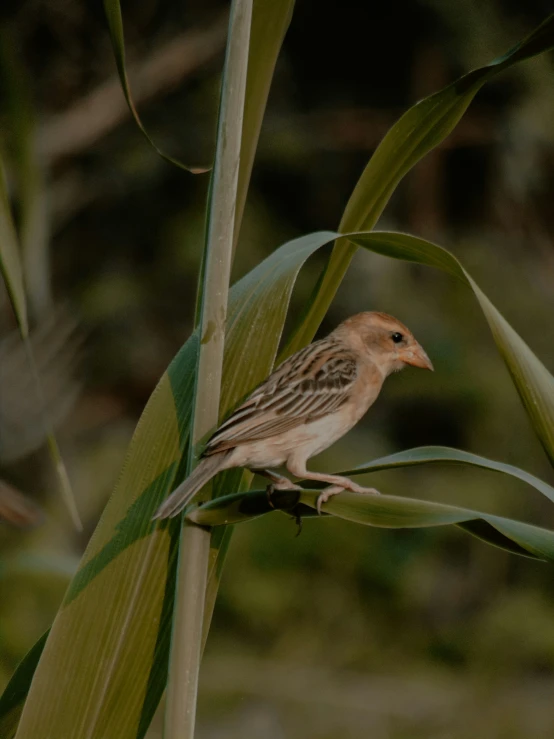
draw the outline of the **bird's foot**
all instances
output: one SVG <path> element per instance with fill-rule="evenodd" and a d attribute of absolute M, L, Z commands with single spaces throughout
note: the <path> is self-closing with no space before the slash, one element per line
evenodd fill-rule
<path fill-rule="evenodd" d="M 339 494 L 344 491 L 344 487 L 337 485 L 331 485 L 324 489 L 320 494 L 317 499 L 316 505 L 318 514 L 322 515 L 321 506 L 328 501 L 330 497 Z"/>
<path fill-rule="evenodd" d="M 346 490 L 361 494 L 379 495 L 380 492 L 374 488 L 367 488 L 359 485 L 351 481 L 350 481 L 348 487 L 340 485 L 332 485 L 324 489 L 318 497 L 316 504 L 318 514 L 321 515 L 321 506 L 329 500 L 332 496 L 340 494 Z"/>

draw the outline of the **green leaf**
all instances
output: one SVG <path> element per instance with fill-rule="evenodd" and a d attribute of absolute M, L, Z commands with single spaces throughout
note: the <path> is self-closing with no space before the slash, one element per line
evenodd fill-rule
<path fill-rule="evenodd" d="M 512 465 L 492 460 L 464 451 L 447 447 L 437 446 L 430 446 L 410 449 L 365 463 L 340 473 L 344 475 L 352 475 L 394 468 L 427 464 L 465 464 L 502 473 L 519 479 L 533 487 L 554 503 L 554 488 L 545 482 L 533 475 Z"/>
<path fill-rule="evenodd" d="M 122 478 L 86 551 L 83 563 L 56 620 L 33 682 L 19 731 L 20 739 L 37 736 L 46 726 L 52 737 L 77 733 L 90 739 L 106 735 L 106 729 L 121 738 L 143 736 L 165 681 L 172 588 L 166 584 L 175 562 L 176 529 L 170 525 L 153 530 L 149 517 L 162 497 L 170 491 L 187 441 L 184 435 L 190 411 L 191 383 L 184 368 L 195 365 L 194 339 L 185 346 L 161 380 L 137 428 Z M 440 92 L 428 114 L 442 111 L 443 119 L 436 120 L 434 139 L 424 122 L 425 110 L 420 110 L 410 129 L 402 118 L 387 144 L 391 161 L 373 167 L 353 202 L 370 197 L 370 187 L 382 188 L 385 197 L 374 199 L 368 223 L 342 223 L 341 230 L 372 226 L 401 175 L 450 131 L 485 78 L 478 69 L 476 78 L 468 77 L 451 99 Z M 250 343 L 247 351 L 229 334 L 225 368 L 233 374 L 224 381 L 221 411 L 225 412 L 270 371 L 278 340 L 268 329 L 274 316 L 266 309 L 262 272 L 256 271 L 259 284 L 252 282 L 253 272 L 232 291 L 231 317 L 235 313 L 235 332 L 244 331 Z M 288 348 L 289 353 L 309 342 L 335 292 L 350 259 L 352 246 L 336 247 L 302 329 L 297 331 Z M 290 245 L 282 247 L 259 267 L 263 268 L 274 257 L 275 280 L 282 283 L 284 271 L 295 274 L 308 254 L 339 235 L 313 234 L 294 243 L 305 255 L 288 254 L 288 263 L 282 264 L 280 257 Z M 552 20 L 505 58 L 504 67 L 552 45 Z M 119 5 L 111 24 L 123 47 Z M 286 310 L 289 296 L 285 292 L 269 308 Z M 397 172 L 395 183 L 386 178 L 387 170 Z M 399 146 L 405 138 L 414 144 L 409 148 Z M 394 156 L 405 161 L 401 167 L 395 166 Z M 215 553 L 213 573 L 221 561 Z M 234 473 L 234 490 L 241 473 Z M 274 285 L 272 275 L 267 275 L 268 284 Z M 124 71 L 124 59 L 117 61 Z M 497 520 L 496 532 L 502 533 Z"/>
<path fill-rule="evenodd" d="M 153 531 L 149 519 L 159 502 L 173 487 L 177 464 L 184 451 L 189 422 L 196 339 L 191 339 L 184 347 L 160 382 L 138 426 L 120 484 L 108 506 L 86 553 L 84 562 L 70 589 L 66 605 L 57 618 L 53 631 L 52 673 L 45 667 L 45 675 L 60 673 L 56 695 L 52 698 L 46 686 L 45 710 L 52 710 L 52 718 L 74 713 L 54 710 L 64 696 L 64 687 L 89 696 L 91 673 L 80 669 L 79 649 L 81 629 L 90 627 L 92 642 L 101 644 L 100 633 L 111 623 L 127 623 L 128 633 L 114 632 L 114 638 L 125 652 L 120 669 L 108 693 L 117 692 L 121 681 L 125 681 L 130 704 L 144 694 L 144 674 L 150 665 L 154 675 L 164 671 L 167 658 L 169 618 L 152 615 L 170 612 L 171 594 L 164 589 L 169 570 L 175 563 L 175 530 L 170 527 Z M 339 237 L 335 232 L 321 232 L 284 244 L 231 290 L 222 392 L 222 413 L 228 411 L 270 372 L 279 340 L 290 295 L 297 274 L 304 261 L 319 248 Z M 432 266 L 465 280 L 463 268 L 447 251 L 420 239 L 399 234 L 373 232 L 368 234 L 349 234 L 348 238 L 375 252 Z M 240 470 L 223 474 L 218 483 L 218 492 L 235 490 L 241 477 Z M 109 643 L 81 657 L 91 668 L 107 658 L 106 650 L 116 648 Z M 117 601 L 99 617 L 91 604 L 99 598 L 111 603 L 112 593 L 118 593 Z M 150 718 L 165 682 L 161 679 L 150 687 L 158 693 L 143 710 Z M 133 684 L 129 683 L 124 657 L 133 661 Z M 118 712 L 119 730 L 125 725 L 125 704 L 121 703 Z M 31 692 L 33 715 L 42 716 Z M 101 716 L 109 721 L 109 706 L 103 704 Z M 213 552 L 213 572 L 217 569 L 217 551 Z M 159 632 L 152 624 L 161 617 Z M 84 591 L 76 605 L 71 602 Z M 516 348 L 523 343 L 518 337 Z M 133 552 L 123 556 L 132 546 Z"/>
<path fill-rule="evenodd" d="M 491 544 L 514 553 L 554 562 L 554 532 L 525 523 L 460 507 L 414 499 L 385 495 L 362 495 L 345 492 L 330 498 L 328 502 L 323 504 L 322 510 L 334 516 L 353 522 L 371 526 L 387 528 L 414 528 L 440 526 L 455 524 Z M 320 491 L 305 491 L 300 494 L 300 503 L 315 509 Z"/>
<path fill-rule="evenodd" d="M 198 338 L 190 338 L 162 378 L 148 404 L 136 430 L 119 484 L 104 512 L 52 628 L 34 677 L 21 719 L 18 738 L 37 737 L 37 732 L 49 730 L 51 736 L 70 736 L 72 732 L 89 739 L 104 737 L 109 733 L 121 739 L 143 736 L 164 689 L 169 641 L 178 522 L 156 527 L 150 520 L 156 508 L 174 486 L 179 462 L 186 452 Z M 271 372 L 296 275 L 307 258 L 334 234 L 308 236 L 283 245 L 231 289 L 228 318 L 221 409 L 224 414 Z M 219 485 L 240 479 L 241 471 L 232 471 Z M 215 576 L 220 565 L 214 551 L 212 570 Z"/>
<path fill-rule="evenodd" d="M 5 739 L 14 739 L 17 730 L 23 705 L 26 699 L 32 677 L 35 671 L 44 647 L 48 633 L 47 631 L 35 644 L 19 664 L 0 698 L 0 738 Z"/>
<path fill-rule="evenodd" d="M 497 347 L 504 360 L 530 419 L 550 461 L 554 466 L 554 377 L 541 362 L 490 301 L 457 259 L 445 249 L 423 239 L 400 233 L 374 232 L 368 234 L 347 237 L 354 243 L 377 253 L 398 259 L 410 261 L 438 268 L 464 282 L 473 292 L 489 325 Z"/>
<path fill-rule="evenodd" d="M 139 422 L 119 484 L 92 538 L 74 585 L 82 588 L 106 568 L 112 567 L 100 589 L 103 594 L 116 592 L 121 582 L 126 583 L 125 562 L 117 559 L 133 546 L 139 581 L 133 593 L 138 594 L 144 587 L 144 597 L 133 603 L 131 594 L 124 591 L 118 610 L 128 618 L 131 648 L 147 654 L 151 667 L 141 674 L 133 663 L 129 674 L 134 676 L 127 699 L 118 698 L 117 714 L 122 713 L 125 729 L 121 736 L 144 736 L 165 685 L 175 576 L 177 533 L 159 533 L 155 542 L 149 529 L 151 515 L 160 501 L 172 488 L 179 459 L 186 458 L 192 384 L 187 378 L 195 361 L 196 339 L 191 339 L 175 359 L 159 384 Z M 260 344 L 260 336 L 253 336 L 244 353 L 227 337 L 224 381 L 221 410 L 225 412 L 244 394 L 267 375 L 272 367 L 286 311 L 287 297 L 277 291 L 292 288 L 294 277 L 289 283 L 282 277 L 286 270 L 298 270 L 311 251 L 307 249 L 299 254 L 299 264 L 290 258 L 285 268 L 276 270 L 277 289 L 266 311 L 262 310 L 263 293 L 271 282 L 271 269 L 260 265 L 254 278 L 261 281 L 257 291 L 253 280 L 239 283 L 231 294 L 229 325 L 233 325 L 239 342 L 248 340 L 248 331 L 241 322 L 240 311 L 245 309 L 255 331 L 264 325 L 264 314 L 271 323 L 262 331 L 267 343 Z M 293 7 L 293 0 L 254 0 L 241 161 L 239 171 L 240 213 L 237 205 L 236 223 L 239 224 L 248 185 L 253 158 L 274 65 Z M 208 630 L 230 532 L 221 528 L 212 534 L 204 641 Z M 106 6 L 120 75 L 126 81 L 121 13 L 117 3 L 108 1 Z M 21 677 L 18 707 L 9 714 L 19 717 L 35 668 L 36 660 L 24 660 L 18 672 Z M 216 483 L 216 489 L 244 489 L 252 476 L 231 471 Z M 120 673 L 108 688 L 105 697 L 106 703 L 128 679 Z M 161 613 L 159 625 L 148 621 L 149 599 Z M 142 642 L 141 630 L 158 634 L 153 652 L 150 640 Z M 150 568 L 161 585 L 161 594 L 154 581 L 146 578 Z M 98 625 L 110 629 L 110 620 L 102 617 Z M 81 654 L 77 652 L 73 669 L 78 671 Z M 78 622 L 70 621 L 69 630 L 79 629 Z M 100 712 L 112 710 L 110 706 L 98 704 Z M 94 614 L 94 598 L 86 600 Z M 0 724 L 5 713 L 0 702 Z M 47 681 L 49 666 L 43 670 Z M 71 634 L 77 644 L 79 635 Z M 228 357 L 239 356 L 239 362 Z M 121 644 L 127 638 L 120 634 Z M 134 722 L 139 724 L 135 735 Z M 272 264 L 279 259 L 274 254 Z"/>
<path fill-rule="evenodd" d="M 525 39 L 505 54 L 484 67 L 472 71 L 442 90 L 419 102 L 407 111 L 389 131 L 375 151 L 358 182 L 348 202 L 338 229 L 341 233 L 370 230 L 374 227 L 388 201 L 402 178 L 418 161 L 447 137 L 459 121 L 477 92 L 486 81 L 514 64 L 546 51 L 554 46 L 554 15 L 551 15 Z M 311 341 L 341 282 L 357 247 L 345 240 L 336 245 L 303 315 L 299 317 L 297 327 L 285 350 L 285 356 L 293 353 Z"/>
<path fill-rule="evenodd" d="M 210 168 L 186 165 L 178 160 L 164 153 L 154 142 L 144 127 L 133 102 L 126 70 L 124 33 L 121 9 L 119 0 L 104 0 L 104 7 L 108 23 L 110 37 L 115 57 L 117 69 L 124 95 L 130 111 L 139 129 L 153 149 L 166 161 L 191 173 L 198 174 L 207 172 Z"/>
<path fill-rule="evenodd" d="M 251 38 L 249 53 L 246 100 L 243 122 L 243 138 L 240 161 L 234 236 L 235 245 L 238 238 L 260 131 L 274 69 L 283 40 L 291 20 L 294 7 L 294 0 L 255 0 L 253 7 Z"/>
<path fill-rule="evenodd" d="M 384 528 L 418 528 L 451 525 L 455 525 L 488 543 L 519 555 L 554 561 L 554 532 L 522 522 L 460 507 L 422 500 L 389 495 L 363 495 L 344 492 L 330 498 L 322 507 L 323 515 L 327 514 L 360 524 Z M 187 515 L 188 520 L 202 526 L 223 526 L 229 523 L 242 523 L 277 510 L 286 512 L 295 516 L 317 511 L 317 500 L 322 490 L 304 490 L 300 491 L 275 491 L 270 500 L 266 491 L 254 491 L 226 496 L 202 504 Z M 382 465 L 366 466 L 372 469 L 392 468 L 406 465 L 405 459 L 394 464 L 392 457 L 402 458 L 402 454 L 384 458 Z M 425 463 L 423 459 L 414 463 Z"/>

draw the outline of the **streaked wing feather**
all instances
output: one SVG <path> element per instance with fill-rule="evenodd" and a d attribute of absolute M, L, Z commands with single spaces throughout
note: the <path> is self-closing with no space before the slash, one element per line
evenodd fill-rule
<path fill-rule="evenodd" d="M 237 408 L 212 436 L 203 454 L 208 455 L 249 442 L 270 438 L 301 425 L 318 419 L 339 409 L 349 396 L 351 387 L 357 376 L 357 360 L 355 355 L 343 346 L 325 339 L 307 347 L 288 359 Z"/>

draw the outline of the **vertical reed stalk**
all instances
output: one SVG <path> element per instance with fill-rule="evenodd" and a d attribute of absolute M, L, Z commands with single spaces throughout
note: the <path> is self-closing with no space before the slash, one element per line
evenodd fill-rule
<path fill-rule="evenodd" d="M 227 303 L 231 266 L 241 141 L 252 8 L 252 0 L 233 0 L 231 12 L 220 105 L 215 160 L 211 183 L 200 317 L 201 343 L 197 367 L 192 447 L 218 422 Z M 181 533 L 165 724 L 165 739 L 192 739 L 194 733 L 204 611 L 210 543 L 210 532 L 185 522 Z"/>

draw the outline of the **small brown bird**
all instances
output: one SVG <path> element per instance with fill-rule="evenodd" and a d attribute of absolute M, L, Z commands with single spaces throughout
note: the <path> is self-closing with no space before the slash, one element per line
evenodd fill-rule
<path fill-rule="evenodd" d="M 363 312 L 347 319 L 325 338 L 315 342 L 288 358 L 222 423 L 209 440 L 198 464 L 189 477 L 173 491 L 156 512 L 155 519 L 177 516 L 202 487 L 219 472 L 230 468 L 245 467 L 270 479 L 276 489 L 302 489 L 287 478 L 271 470 L 284 465 L 293 476 L 305 480 L 315 480 L 329 483 L 318 499 L 318 509 L 330 496 L 345 490 L 361 493 L 379 493 L 375 489 L 362 487 L 348 478 L 335 475 L 311 472 L 306 469 L 307 460 L 325 449 L 340 438 L 358 422 L 377 398 L 386 376 L 408 365 L 432 370 L 433 366 L 426 353 L 406 326 L 392 316 L 377 312 Z"/>

